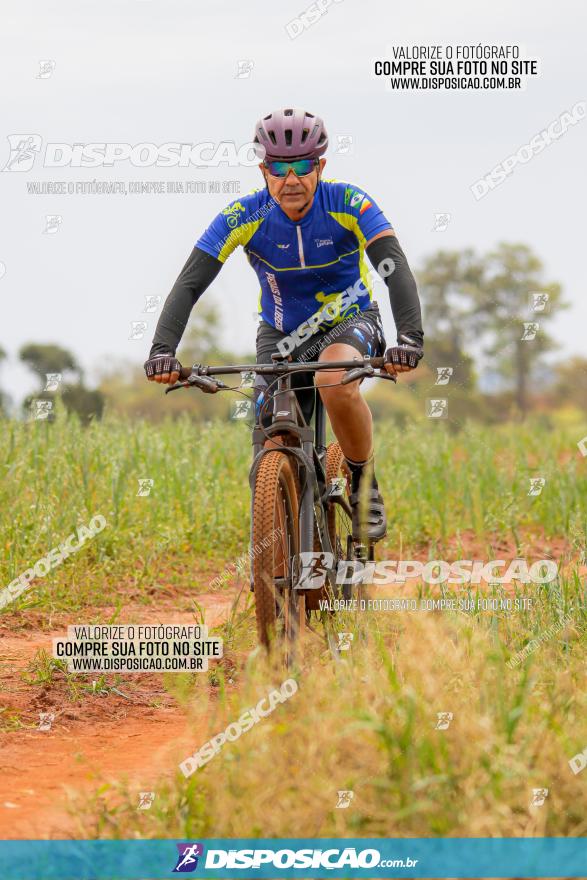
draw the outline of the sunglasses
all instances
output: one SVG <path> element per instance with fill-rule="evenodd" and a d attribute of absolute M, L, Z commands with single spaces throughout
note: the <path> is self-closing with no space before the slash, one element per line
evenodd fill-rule
<path fill-rule="evenodd" d="M 264 162 L 264 165 L 272 176 L 280 178 L 286 178 L 291 169 L 298 178 L 310 174 L 319 164 L 317 159 L 301 159 L 292 162 L 284 161 L 272 161 Z"/>

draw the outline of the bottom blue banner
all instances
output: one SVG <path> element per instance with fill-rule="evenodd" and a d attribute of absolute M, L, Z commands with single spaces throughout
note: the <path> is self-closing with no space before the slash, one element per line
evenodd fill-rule
<path fill-rule="evenodd" d="M 156 880 L 190 874 L 196 878 L 333 878 L 498 878 L 587 877 L 587 838 L 475 839 L 315 839 L 213 839 L 196 841 L 140 840 L 105 841 L 0 841 L 0 880 Z"/>

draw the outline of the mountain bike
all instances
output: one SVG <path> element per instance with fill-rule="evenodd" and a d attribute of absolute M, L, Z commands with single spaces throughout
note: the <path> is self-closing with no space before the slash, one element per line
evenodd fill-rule
<path fill-rule="evenodd" d="M 320 613 L 325 600 L 352 599 L 353 579 L 337 577 L 341 564 L 374 560 L 374 543 L 354 539 L 352 534 L 351 481 L 342 450 L 337 442 L 326 445 L 326 415 L 323 403 L 313 384 L 307 387 L 315 390 L 314 428 L 307 424 L 296 394 L 291 383 L 293 373 L 341 370 L 346 371 L 338 385 L 369 378 L 397 379 L 383 369 L 384 357 L 367 357 L 335 362 L 290 362 L 287 355 L 272 354 L 272 364 L 213 366 L 196 365 L 182 370 L 179 382 L 167 389 L 166 393 L 184 387 L 196 387 L 207 393 L 243 389 L 226 385 L 216 376 L 235 374 L 254 373 L 273 378 L 264 390 L 265 401 L 256 416 L 252 432 L 253 460 L 249 475 L 251 491 L 251 589 L 254 594 L 258 642 L 267 649 L 282 648 L 287 666 L 294 662 L 300 637 L 306 627 L 312 629 L 312 613 Z M 268 424 L 263 424 L 265 413 L 269 418 Z"/>

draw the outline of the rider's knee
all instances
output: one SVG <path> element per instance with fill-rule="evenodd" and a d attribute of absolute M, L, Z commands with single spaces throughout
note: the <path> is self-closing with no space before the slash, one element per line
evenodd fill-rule
<path fill-rule="evenodd" d="M 318 388 L 323 399 L 327 398 L 336 404 L 340 403 L 341 406 L 350 404 L 359 394 L 358 382 L 353 382 L 346 385 L 341 385 L 340 383 L 345 371 L 329 372 L 317 372 L 315 380 Z"/>

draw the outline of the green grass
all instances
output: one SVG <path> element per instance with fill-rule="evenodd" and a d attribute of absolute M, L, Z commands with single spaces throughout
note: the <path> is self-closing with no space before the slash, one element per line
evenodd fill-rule
<path fill-rule="evenodd" d="M 534 599 L 529 612 L 339 614 L 332 622 L 335 631 L 354 631 L 352 651 L 335 658 L 320 636 L 309 636 L 297 694 L 186 780 L 172 766 L 156 785 L 157 797 L 151 810 L 136 811 L 140 779 L 102 787 L 78 810 L 86 836 L 145 837 L 291 836 L 294 821 L 296 836 L 461 836 L 586 835 L 583 777 L 573 775 L 567 761 L 587 745 L 587 701 L 585 695 L 585 586 L 576 564 L 587 543 L 587 482 L 573 431 L 562 426 L 557 432 L 537 423 L 488 429 L 474 425 L 453 434 L 444 425 L 425 421 L 403 427 L 376 424 L 377 473 L 392 524 L 386 545 L 378 548 L 378 557 L 470 558 L 471 546 L 477 547 L 476 558 L 506 558 L 531 548 L 570 564 L 554 583 L 517 588 Z M 244 553 L 248 546 L 250 437 L 244 425 L 230 421 L 202 426 L 187 419 L 157 425 L 110 418 L 84 429 L 60 417 L 53 425 L 5 423 L 0 442 L 5 479 L 0 482 L 0 513 L 3 555 L 0 583 L 6 584 L 97 513 L 105 517 L 109 526 L 2 612 L 10 628 L 25 624 L 34 609 L 42 625 L 50 626 L 53 613 L 66 610 L 71 623 L 90 604 L 95 622 L 110 623 L 120 616 L 121 593 L 145 604 L 175 595 L 173 607 L 198 615 L 197 594 L 208 591 L 210 580 Z M 245 610 L 235 608 L 221 629 L 226 656 L 205 675 L 165 676 L 164 687 L 194 720 L 194 751 L 287 677 L 280 669 L 268 667 L 256 645 L 251 600 Z M 46 656 L 38 655 L 27 672 L 32 686 L 62 686 L 67 674 Z M 506 662 L 569 613 L 573 622 L 542 643 L 518 668 L 509 669 Z M 349 810 L 335 809 L 338 789 L 352 789 L 356 796 Z M 529 807 L 533 787 L 551 790 L 543 808 Z M 541 496 L 527 495 L 533 475 L 547 479 Z M 137 497 L 139 478 L 155 480 L 150 497 Z M 437 712 L 454 713 L 448 730 L 436 730 Z M 0 718 L 5 728 L 18 725 L 18 718 Z M 425 599 L 431 590 L 423 583 L 416 594 Z M 501 539 L 514 551 L 496 552 Z M 565 541 L 569 560 L 558 559 Z M 111 686 L 101 680 L 98 694 Z M 503 595 L 495 585 L 488 594 Z"/>
<path fill-rule="evenodd" d="M 4 422 L 0 440 L 0 457 L 5 471 L 0 486 L 0 522 L 3 546 L 0 567 L 0 584 L 7 584 L 97 513 L 106 517 L 108 527 L 10 606 L 53 611 L 116 603 L 117 586 L 128 588 L 139 601 L 151 601 L 171 586 L 193 581 L 194 593 L 205 591 L 215 576 L 247 550 L 249 537 L 249 504 L 248 472 L 251 458 L 250 433 L 243 424 L 232 421 L 202 424 L 183 419 L 158 425 L 111 418 L 84 429 L 74 420 L 60 416 L 54 424 Z M 389 512 L 390 528 L 387 543 L 379 547 L 380 558 L 396 558 L 430 547 L 431 558 L 452 536 L 473 536 L 483 545 L 496 535 L 512 540 L 521 553 L 529 532 L 544 540 L 566 537 L 576 557 L 587 548 L 587 480 L 581 475 L 585 467 L 571 430 L 550 431 L 536 424 L 489 429 L 471 425 L 457 435 L 449 433 L 445 425 L 426 419 L 400 429 L 390 422 L 376 424 L 376 469 Z M 531 476 L 542 476 L 547 480 L 540 497 L 527 496 Z M 140 478 L 155 480 L 149 497 L 137 496 Z"/>
<path fill-rule="evenodd" d="M 586 653 L 587 612 L 577 583 L 563 583 L 565 599 L 543 590 L 530 613 L 505 615 L 425 612 L 339 615 L 331 621 L 335 631 L 355 632 L 351 650 L 334 658 L 320 639 L 308 638 L 297 693 L 249 731 L 227 745 L 187 780 L 173 766 L 151 787 L 157 794 L 151 811 L 136 811 L 140 781 L 127 778 L 76 804 L 84 835 L 108 837 L 288 837 L 294 821 L 296 837 L 584 836 L 587 830 L 582 779 L 571 772 L 567 761 L 587 744 L 587 700 L 583 685 Z M 194 752 L 289 675 L 264 663 L 260 652 L 243 653 L 233 687 L 220 667 L 215 681 L 192 675 L 179 698 L 194 718 Z M 572 624 L 542 645 L 521 667 L 511 671 L 505 664 L 524 642 L 559 617 L 561 610 L 573 615 Z M 355 792 L 350 809 L 336 809 L 337 791 L 343 789 Z M 533 788 L 549 788 L 548 798 L 541 808 L 530 806 Z M 233 637 L 232 649 L 250 648 L 246 627 L 239 642 L 233 625 L 226 625 Z M 437 729 L 438 712 L 452 712 L 453 718 L 447 730 Z"/>

